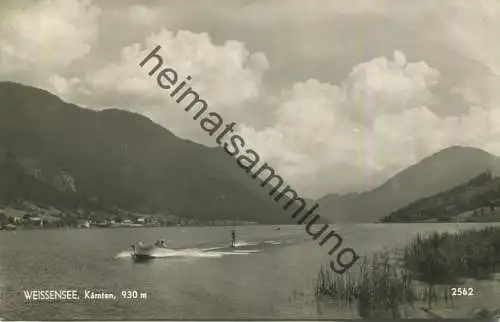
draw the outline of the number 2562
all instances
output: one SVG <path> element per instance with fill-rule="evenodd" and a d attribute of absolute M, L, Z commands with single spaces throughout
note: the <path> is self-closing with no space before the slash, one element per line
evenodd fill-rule
<path fill-rule="evenodd" d="M 474 289 L 472 288 L 451 288 L 451 295 L 454 296 L 474 296 Z"/>

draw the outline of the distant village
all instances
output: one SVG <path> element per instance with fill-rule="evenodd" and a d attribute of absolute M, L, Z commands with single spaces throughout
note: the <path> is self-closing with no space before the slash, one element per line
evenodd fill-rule
<path fill-rule="evenodd" d="M 177 218 L 179 217 L 169 214 L 143 214 L 118 211 L 114 214 L 91 212 L 83 210 L 69 211 L 64 211 L 54 208 L 42 208 L 29 204 L 23 204 L 23 206 L 18 208 L 0 206 L 0 230 L 32 229 L 37 228 L 90 228 L 94 227 L 107 228 L 154 227 L 177 226 L 217 226 L 240 225 L 253 225 L 258 223 L 244 221 L 222 220 L 210 220 L 205 222 L 195 219 Z"/>

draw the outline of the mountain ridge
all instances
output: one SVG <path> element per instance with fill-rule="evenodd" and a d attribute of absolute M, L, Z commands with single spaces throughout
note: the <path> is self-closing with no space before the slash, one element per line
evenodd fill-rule
<path fill-rule="evenodd" d="M 17 199 L 36 199 L 51 206 L 72 207 L 106 210 L 119 208 L 142 213 L 155 212 L 205 220 L 238 218 L 261 223 L 293 223 L 286 213 L 269 195 L 269 190 L 238 167 L 234 159 L 218 147 L 209 147 L 178 137 L 160 125 L 140 114 L 119 109 L 89 110 L 64 101 L 52 93 L 33 87 L 10 82 L 0 82 L 0 204 L 12 203 Z M 323 217 L 334 222 L 377 222 L 392 212 L 420 199 L 448 190 L 471 179 L 486 170 L 500 171 L 500 158 L 477 148 L 454 145 L 437 152 L 402 170 L 374 189 L 362 193 L 330 194 L 317 200 Z M 309 206 L 312 200 L 305 198 Z"/>
<path fill-rule="evenodd" d="M 377 221 L 394 211 L 422 198 L 428 197 L 434 194 L 448 190 L 473 178 L 486 170 L 490 170 L 496 173 L 500 173 L 500 158 L 478 148 L 453 145 L 430 155 L 396 174 L 374 189 L 355 195 L 350 195 L 342 197 L 327 195 L 317 200 L 325 216 L 340 222 L 372 222 Z"/>
<path fill-rule="evenodd" d="M 219 219 L 230 220 L 238 217 L 243 220 L 265 223 L 287 223 L 292 222 L 279 206 L 271 199 L 260 185 L 237 166 L 235 160 L 220 149 L 208 147 L 177 137 L 169 131 L 142 115 L 118 109 L 96 111 L 82 108 L 62 100 L 49 92 L 29 86 L 8 82 L 0 82 L 0 182 L 0 203 L 7 204 L 28 197 L 42 203 L 48 199 L 62 207 L 96 207 L 103 210 L 118 208 L 145 213 L 163 212 L 185 218 L 195 218 L 205 220 Z M 61 187 L 69 184 L 73 182 L 73 192 L 60 191 Z M 53 197 L 45 196 L 44 190 Z"/>
<path fill-rule="evenodd" d="M 468 181 L 460 185 L 456 186 L 449 190 L 436 194 L 432 196 L 420 199 L 404 207 L 393 212 L 380 220 L 383 222 L 414 222 L 437 221 L 445 222 L 454 221 L 498 221 L 500 217 L 500 177 L 495 177 L 489 170 Z"/>

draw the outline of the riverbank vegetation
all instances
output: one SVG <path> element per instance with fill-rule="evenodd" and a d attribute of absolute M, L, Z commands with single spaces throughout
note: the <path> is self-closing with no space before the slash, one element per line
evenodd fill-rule
<path fill-rule="evenodd" d="M 353 306 L 362 318 L 385 317 L 403 317 L 405 309 L 411 307 L 417 302 L 424 305 L 424 311 L 430 312 L 434 304 L 444 301 L 448 302 L 453 300 L 450 287 L 467 287 L 463 283 L 466 278 L 485 279 L 491 278 L 493 273 L 500 272 L 500 227 L 490 227 L 485 229 L 464 231 L 455 234 L 445 233 L 434 233 L 425 237 L 419 235 L 404 247 L 396 251 L 379 253 L 361 262 L 358 268 L 342 275 L 336 274 L 328 268 L 321 268 L 315 283 L 316 298 L 327 299 L 339 305 L 346 305 Z"/>

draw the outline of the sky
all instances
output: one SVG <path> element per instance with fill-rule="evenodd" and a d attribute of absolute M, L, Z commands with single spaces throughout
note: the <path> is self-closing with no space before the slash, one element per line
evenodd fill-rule
<path fill-rule="evenodd" d="M 138 64 L 156 45 L 161 45 L 165 63 L 185 76 L 193 76 L 191 84 L 209 104 L 210 110 L 218 112 L 227 123 L 236 122 L 238 132 L 255 151 L 303 195 L 316 198 L 329 193 L 346 193 L 371 189 L 405 168 L 450 145 L 474 146 L 500 156 L 500 0 L 338 0 L 150 0 L 146 1 L 118 0 L 95 1 L 85 0 L 7 0 L 0 3 L 0 80 L 13 81 L 46 89 L 67 101 L 91 109 L 119 108 L 143 114 L 180 137 L 210 146 L 216 144 L 190 116 L 165 95 Z"/>

